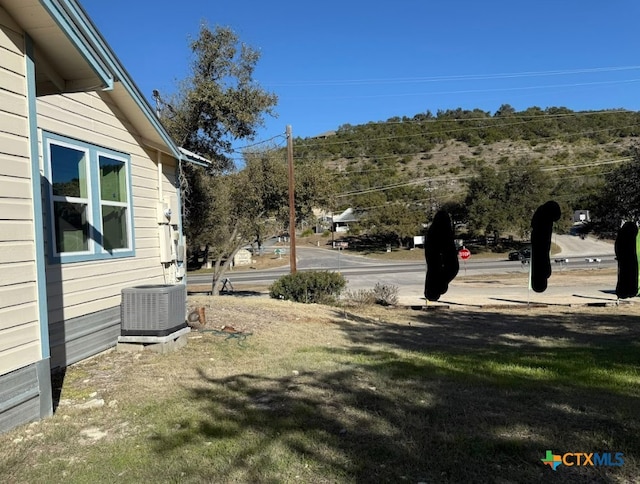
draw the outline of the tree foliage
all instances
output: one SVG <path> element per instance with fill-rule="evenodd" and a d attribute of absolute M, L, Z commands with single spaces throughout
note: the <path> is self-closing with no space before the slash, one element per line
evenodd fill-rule
<path fill-rule="evenodd" d="M 399 247 L 404 247 L 408 240 L 413 237 L 422 233 L 422 227 L 426 220 L 424 210 L 418 209 L 401 203 L 385 205 L 372 209 L 368 212 L 363 221 L 363 225 L 367 226 L 370 234 L 382 237 L 389 240 L 394 239 L 397 241 Z"/>
<path fill-rule="evenodd" d="M 553 185 L 549 175 L 541 170 L 540 166 L 524 161 L 520 161 L 501 171 L 488 167 L 483 167 L 477 176 L 470 181 L 466 201 L 468 216 L 469 229 L 472 233 L 481 234 L 503 233 L 508 230 L 515 230 L 522 236 L 527 236 L 531 229 L 531 219 L 536 209 L 550 198 Z"/>
<path fill-rule="evenodd" d="M 248 230 L 248 222 L 244 214 L 234 202 L 238 192 L 242 189 L 241 181 L 236 173 L 212 177 L 201 168 L 194 168 L 191 176 L 193 187 L 191 200 L 192 210 L 186 221 L 185 230 L 190 236 L 189 243 L 190 253 L 194 259 L 202 258 L 204 262 L 213 261 L 212 290 L 215 295 L 219 291 L 218 284 L 229 267 L 237 250 L 241 247 L 247 236 Z"/>
<path fill-rule="evenodd" d="M 178 145 L 212 160 L 214 170 L 223 171 L 233 168 L 233 162 L 229 155 L 232 151 L 232 141 L 238 139 L 253 139 L 257 128 L 263 124 L 265 114 L 273 115 L 273 109 L 277 102 L 277 96 L 264 90 L 253 81 L 253 73 L 260 56 L 259 52 L 240 42 L 236 34 L 229 28 L 217 27 L 213 31 L 203 24 L 200 29 L 199 36 L 189 44 L 193 55 L 191 63 L 191 75 L 182 81 L 179 91 L 171 96 L 163 111 L 163 122 Z"/>
<path fill-rule="evenodd" d="M 188 229 L 195 247 L 194 254 L 204 250 L 203 257 L 213 262 L 212 291 L 216 292 L 217 285 L 221 280 L 228 269 L 237 251 L 244 246 L 255 243 L 259 248 L 265 239 L 282 230 L 287 202 L 287 187 L 285 166 L 275 151 L 266 151 L 260 154 L 255 153 L 247 157 L 245 167 L 242 171 L 213 176 L 201 169 L 196 169 L 192 177 L 197 183 L 191 199 L 193 210 L 188 218 Z M 203 200 L 202 207 L 195 206 L 194 201 Z"/>
<path fill-rule="evenodd" d="M 289 221 L 289 210 L 288 171 L 287 164 L 278 150 L 264 150 L 245 154 L 245 165 L 242 170 L 213 176 L 201 168 L 192 169 L 191 177 L 195 182 L 191 200 L 192 211 L 186 226 L 192 238 L 193 254 L 213 262 L 212 288 L 215 293 L 218 284 L 223 278 L 238 249 L 248 245 L 261 247 L 266 239 L 283 231 Z M 326 183 L 326 175 L 320 167 L 302 165 L 297 167 L 300 182 L 304 185 L 295 201 L 302 207 L 316 206 L 327 196 L 330 185 Z M 299 213 L 303 213 L 303 208 L 299 208 Z"/>
<path fill-rule="evenodd" d="M 303 160 L 305 161 L 295 163 L 295 207 L 296 221 L 299 222 L 304 220 L 308 221 L 314 218 L 313 213 L 314 208 L 330 206 L 335 190 L 334 177 L 329 169 L 319 160 Z"/>
<path fill-rule="evenodd" d="M 277 97 L 258 86 L 253 79 L 253 73 L 260 56 L 258 52 L 240 41 L 232 29 L 219 27 L 213 30 L 202 24 L 198 37 L 190 43 L 192 56 L 190 76 L 183 80 L 178 91 L 161 104 L 161 117 L 166 128 L 178 145 L 210 160 L 212 164 L 205 169 L 186 164 L 180 166 L 180 181 L 185 211 L 184 229 L 192 253 L 214 261 L 213 291 L 217 291 L 217 284 L 231 263 L 234 255 L 247 241 L 258 240 L 270 231 L 266 228 L 271 212 L 282 209 L 283 201 L 281 181 L 273 182 L 279 171 L 270 159 L 258 156 L 246 161 L 246 171 L 237 172 L 232 156 L 232 141 L 240 139 L 252 140 L 258 127 L 263 124 L 265 115 L 272 115 Z"/>
<path fill-rule="evenodd" d="M 389 159 L 393 155 L 415 154 L 430 151 L 435 145 L 454 140 L 465 142 L 473 146 L 487 145 L 501 141 L 526 141 L 537 143 L 558 138 L 565 145 L 581 140 L 587 140 L 595 144 L 614 143 L 620 139 L 640 136 L 640 113 L 619 109 L 575 112 L 563 107 L 551 107 L 544 109 L 534 106 L 518 112 L 508 104 L 502 104 L 494 114 L 479 109 L 465 110 L 460 108 L 440 110 L 434 116 L 429 110 L 411 117 L 395 118 L 385 121 L 356 125 L 346 124 L 338 127 L 334 136 L 308 139 L 296 144 L 296 157 L 303 158 L 321 156 L 327 160 L 343 157 L 355 161 L 357 157 L 372 159 Z"/>
<path fill-rule="evenodd" d="M 468 227 L 470 232 L 479 234 L 501 232 L 508 228 L 508 220 L 506 200 L 504 190 L 506 183 L 506 175 L 490 167 L 483 167 L 478 175 L 470 181 L 465 204 L 468 212 Z"/>
<path fill-rule="evenodd" d="M 593 208 L 593 212 L 595 225 L 599 232 L 614 236 L 624 221 L 640 222 L 640 148 L 636 147 L 632 153 L 632 160 L 618 167 L 605 176 L 605 182 L 602 190 L 596 199 Z"/>

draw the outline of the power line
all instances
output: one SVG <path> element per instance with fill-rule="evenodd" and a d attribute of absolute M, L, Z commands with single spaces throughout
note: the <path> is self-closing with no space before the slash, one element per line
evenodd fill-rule
<path fill-rule="evenodd" d="M 401 182 L 389 185 L 377 187 L 372 187 L 365 189 L 334 195 L 336 198 L 340 198 L 350 196 L 354 196 L 376 192 L 383 191 L 409 186 L 438 181 L 452 181 L 470 179 L 478 176 L 474 174 L 472 175 L 462 175 L 450 176 L 444 175 L 433 177 L 426 177 L 406 182 Z M 539 169 L 542 171 L 557 171 L 565 169 L 568 170 L 572 169 L 605 165 L 630 161 L 632 157 L 626 157 L 618 159 L 577 165 L 563 165 L 551 167 L 545 167 Z M 503 172 L 508 170 L 497 170 L 498 173 Z"/>
<path fill-rule="evenodd" d="M 267 82 L 271 86 L 329 86 L 352 85 L 377 84 L 393 84 L 422 83 L 477 80 L 483 80 L 506 79 L 530 77 L 542 77 L 583 74 L 614 72 L 634 70 L 639 70 L 640 66 L 626 66 L 585 68 L 562 70 L 537 71 L 489 74 L 473 74 L 442 76 L 421 77 L 403 78 L 376 78 L 328 80 L 295 81 Z"/>
<path fill-rule="evenodd" d="M 246 149 L 265 144 L 273 141 L 274 140 L 279 138 L 286 142 L 287 138 L 286 134 L 282 133 L 284 134 L 279 134 L 267 139 L 260 141 L 244 146 L 232 149 L 232 153 L 241 153 Z"/>
<path fill-rule="evenodd" d="M 492 88 L 482 89 L 451 90 L 424 92 L 420 92 L 393 94 L 352 95 L 346 96 L 327 96 L 315 98 L 321 100 L 367 99 L 375 99 L 397 97 L 424 96 L 463 94 L 471 94 L 501 92 L 508 92 L 547 89 L 552 88 L 554 89 L 561 88 L 607 85 L 640 82 L 640 78 L 636 79 L 610 81 L 601 81 L 580 83 L 560 84 L 532 86 Z"/>
<path fill-rule="evenodd" d="M 592 111 L 572 113 L 557 113 L 551 114 L 547 113 L 526 115 L 509 116 L 509 119 L 521 119 L 515 123 L 494 124 L 487 126 L 471 126 L 455 128 L 448 128 L 440 130 L 436 133 L 419 133 L 408 135 L 387 136 L 375 138 L 367 138 L 367 142 L 409 139 L 417 137 L 439 134 L 445 134 L 471 130 L 480 130 L 490 128 L 506 128 L 538 121 L 543 119 L 586 116 L 608 114 L 638 114 L 634 111 L 622 110 L 603 110 L 599 111 Z M 386 122 L 374 123 L 379 125 L 408 124 L 422 124 L 451 122 L 456 123 L 474 121 L 488 121 L 493 123 L 504 120 L 504 118 L 486 117 L 473 117 L 469 118 L 437 118 L 425 120 L 408 120 L 400 122 Z M 281 133 L 254 143 L 233 149 L 230 153 L 245 154 L 255 154 L 260 152 L 246 152 L 247 149 L 280 139 L 281 143 L 277 148 L 282 148 L 286 142 L 286 134 Z M 629 125 L 605 128 L 598 130 L 589 130 L 572 133 L 559 134 L 552 137 L 541 137 L 537 140 L 545 140 L 558 139 L 563 137 L 578 136 L 586 134 L 594 134 L 619 129 L 633 128 L 640 125 L 640 123 Z M 396 158 L 402 156 L 408 156 L 420 154 L 425 152 L 406 153 L 383 155 L 375 155 L 376 159 Z M 353 139 L 342 141 L 324 143 L 320 146 L 323 148 L 353 143 Z M 303 143 L 297 143 L 297 148 L 317 147 L 316 143 Z M 434 152 L 428 155 L 435 156 L 445 155 L 445 153 Z M 640 66 L 627 66 L 619 69 L 640 68 Z M 366 155 L 351 158 L 358 158 L 369 157 Z M 460 151 L 459 154 L 467 154 Z"/>

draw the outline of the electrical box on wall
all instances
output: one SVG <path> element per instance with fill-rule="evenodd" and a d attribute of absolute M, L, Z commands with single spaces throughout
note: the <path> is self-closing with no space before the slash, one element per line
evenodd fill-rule
<path fill-rule="evenodd" d="M 173 261 L 172 247 L 173 243 L 171 236 L 171 230 L 169 225 L 160 225 L 159 228 L 160 250 L 160 255 L 161 263 L 169 263 Z"/>
<path fill-rule="evenodd" d="M 158 202 L 157 207 L 157 223 L 162 224 L 166 224 L 171 223 L 171 221 L 174 216 L 173 212 L 168 204 L 164 202 Z M 177 211 L 176 216 L 177 218 Z"/>

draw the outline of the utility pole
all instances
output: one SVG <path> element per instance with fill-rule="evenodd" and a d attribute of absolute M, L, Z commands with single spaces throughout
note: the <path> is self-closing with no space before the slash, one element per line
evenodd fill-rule
<path fill-rule="evenodd" d="M 293 144 L 291 130 L 291 125 L 286 126 L 287 147 L 288 169 L 289 195 L 289 224 L 290 246 L 290 271 L 292 275 L 297 272 L 296 263 L 296 245 L 295 232 L 296 228 L 295 224 L 296 220 L 295 213 L 295 194 L 294 190 L 295 186 L 293 156 Z"/>

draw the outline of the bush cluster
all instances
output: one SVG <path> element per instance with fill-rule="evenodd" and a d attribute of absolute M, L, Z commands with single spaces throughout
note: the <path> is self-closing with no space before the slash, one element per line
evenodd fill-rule
<path fill-rule="evenodd" d="M 276 280 L 269 288 L 271 298 L 290 300 L 303 303 L 312 303 L 329 304 L 334 302 L 346 285 L 346 279 L 340 273 L 325 271 L 305 271 L 283 276 Z"/>
<path fill-rule="evenodd" d="M 377 283 L 376 284 L 373 289 L 363 289 L 345 292 L 344 296 L 342 300 L 345 306 L 354 306 L 359 307 L 377 304 L 384 306 L 395 306 L 398 302 L 398 294 L 399 288 L 394 285 L 389 285 Z"/>
<path fill-rule="evenodd" d="M 350 306 L 359 307 L 370 306 L 376 303 L 376 298 L 372 289 L 361 289 L 357 290 L 350 290 L 345 292 L 342 298 L 342 304 L 345 306 Z"/>
<path fill-rule="evenodd" d="M 374 297 L 376 303 L 385 306 L 395 306 L 398 302 L 398 294 L 399 290 L 398 286 L 392 285 L 388 285 L 376 283 L 373 290 Z"/>

